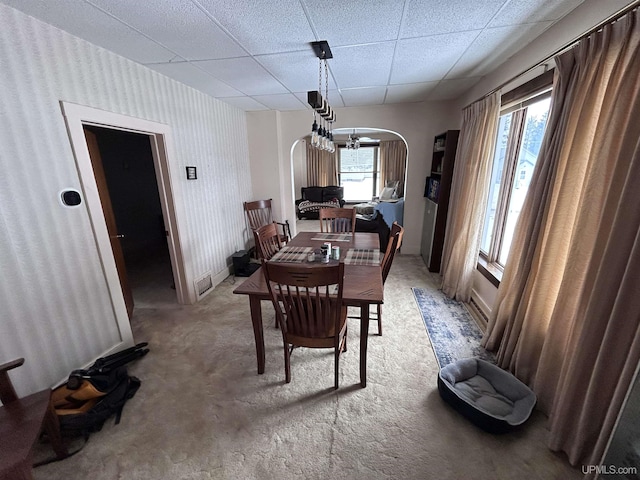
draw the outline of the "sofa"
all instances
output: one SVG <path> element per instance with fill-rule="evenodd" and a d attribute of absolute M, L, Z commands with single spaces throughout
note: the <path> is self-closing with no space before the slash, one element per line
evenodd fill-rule
<path fill-rule="evenodd" d="M 298 219 L 318 219 L 319 215 L 318 211 L 322 208 L 339 208 L 343 207 L 345 203 L 344 198 L 344 191 L 343 187 L 337 186 L 327 186 L 323 187 L 313 186 L 308 187 L 301 187 L 301 194 L 302 198 L 296 200 L 296 211 Z"/>

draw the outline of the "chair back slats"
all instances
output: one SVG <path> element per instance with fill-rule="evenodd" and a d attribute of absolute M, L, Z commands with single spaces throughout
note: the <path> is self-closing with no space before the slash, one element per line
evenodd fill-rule
<path fill-rule="evenodd" d="M 398 249 L 400 248 L 404 231 L 403 227 L 396 222 L 394 222 L 391 229 L 390 238 L 381 264 L 382 272 L 382 277 L 383 283 L 385 283 L 389 273 L 393 260 Z"/>
<path fill-rule="evenodd" d="M 321 232 L 346 233 L 351 232 L 355 232 L 356 216 L 356 209 L 340 208 L 323 208 L 319 210 L 319 215 Z"/>
<path fill-rule="evenodd" d="M 254 230 L 254 238 L 259 257 L 264 260 L 270 260 L 282 247 L 276 223 L 272 222 Z"/>
<path fill-rule="evenodd" d="M 307 338 L 330 338 L 340 331 L 340 319 L 342 299 L 342 278 L 344 274 L 344 264 L 333 266 L 311 268 L 267 262 L 264 266 L 270 292 L 274 305 L 278 305 L 276 312 L 279 324 L 285 337 L 292 335 Z M 335 285 L 338 285 L 338 292 L 334 293 Z"/>
<path fill-rule="evenodd" d="M 250 229 L 254 231 L 263 226 L 273 223 L 282 226 L 282 233 L 280 238 L 282 243 L 286 243 L 291 237 L 290 227 L 288 221 L 281 222 L 277 222 L 273 219 L 272 204 L 272 199 L 260 200 L 249 202 L 244 202 L 244 209 L 246 214 Z"/>
<path fill-rule="evenodd" d="M 267 200 L 261 200 L 250 202 L 244 202 L 244 207 L 249 223 L 250 229 L 255 230 L 262 226 L 269 224 L 273 222 L 272 213 L 271 199 Z"/>
<path fill-rule="evenodd" d="M 404 228 L 401 226 L 395 221 L 394 221 L 391 228 L 390 235 L 392 236 L 397 234 L 398 236 L 398 243 L 396 247 L 396 251 L 397 250 L 401 248 L 404 231 Z"/>

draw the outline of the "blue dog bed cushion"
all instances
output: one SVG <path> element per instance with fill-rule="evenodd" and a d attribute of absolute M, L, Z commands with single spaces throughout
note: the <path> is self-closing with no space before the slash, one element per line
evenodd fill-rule
<path fill-rule="evenodd" d="M 510 373 L 491 363 L 480 359 L 467 358 L 448 365 L 441 369 L 438 378 L 438 387 L 440 394 L 444 400 L 478 426 L 492 433 L 500 433 L 508 431 L 524 423 L 529 417 L 536 403 L 536 396 L 532 390 Z"/>

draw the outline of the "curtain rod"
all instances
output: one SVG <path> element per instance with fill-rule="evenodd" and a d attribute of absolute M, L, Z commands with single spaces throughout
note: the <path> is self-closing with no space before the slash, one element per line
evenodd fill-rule
<path fill-rule="evenodd" d="M 584 33 L 583 33 L 549 55 L 539 62 L 510 78 L 484 95 L 468 104 L 463 108 L 466 108 L 480 100 L 490 96 L 505 86 L 511 83 L 526 74 L 543 65 L 561 53 L 569 49 L 585 38 L 600 30 L 606 25 L 614 22 L 631 11 L 640 6 L 640 0 L 636 0 L 605 19 Z"/>

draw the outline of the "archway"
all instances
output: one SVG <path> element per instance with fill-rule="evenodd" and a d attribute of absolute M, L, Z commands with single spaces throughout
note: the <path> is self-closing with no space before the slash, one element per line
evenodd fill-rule
<path fill-rule="evenodd" d="M 345 127 L 333 129 L 334 139 L 337 147 L 341 146 L 344 148 L 345 142 L 350 134 L 358 136 L 362 144 L 371 145 L 379 145 L 381 141 L 400 140 L 404 142 L 406 149 L 404 184 L 404 195 L 406 196 L 409 149 L 406 139 L 399 133 L 391 130 L 373 127 Z M 301 199 L 301 187 L 309 186 L 307 182 L 306 153 L 306 141 L 310 137 L 306 136 L 298 139 L 294 142 L 290 150 L 291 174 L 293 190 L 293 200 Z M 384 185 L 372 184 L 372 196 L 376 196 Z M 298 213 L 294 204 L 293 211 Z M 370 200 L 370 198 L 364 199 L 359 200 Z M 294 234 L 298 231 L 295 229 Z"/>

